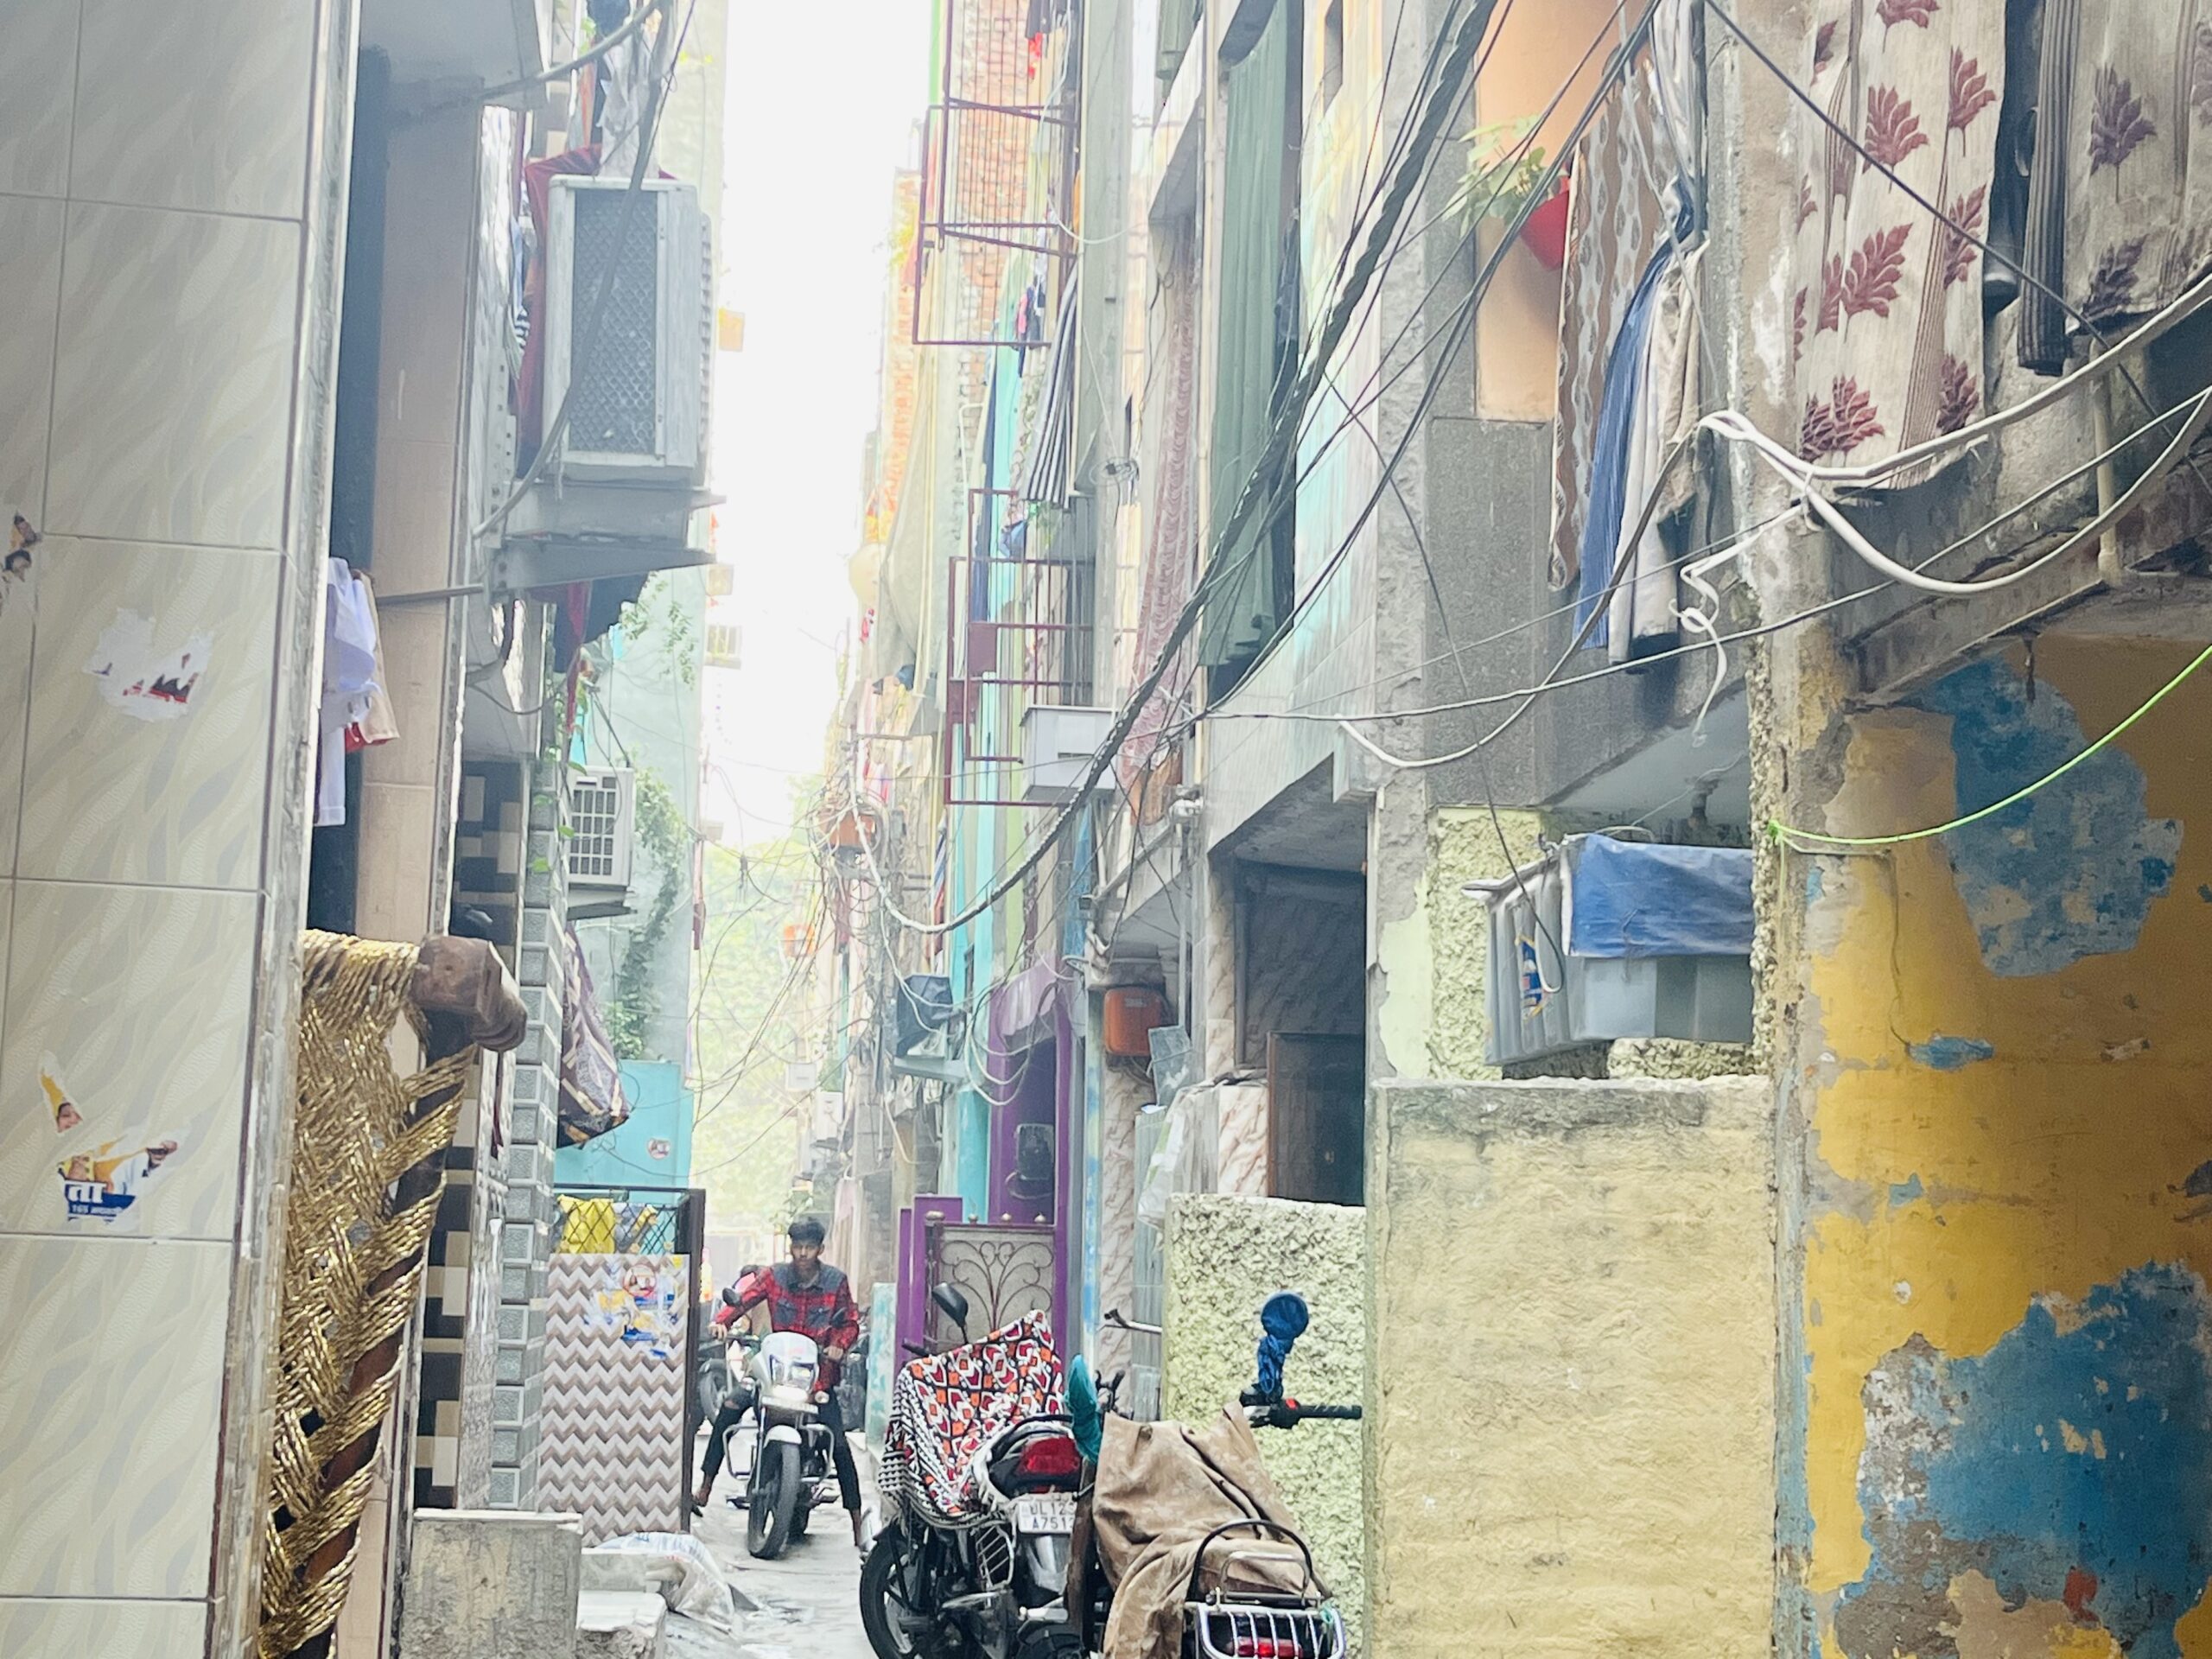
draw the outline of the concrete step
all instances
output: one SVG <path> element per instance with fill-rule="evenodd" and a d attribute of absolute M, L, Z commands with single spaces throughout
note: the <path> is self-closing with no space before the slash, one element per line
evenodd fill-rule
<path fill-rule="evenodd" d="M 640 1591 L 587 1590 L 579 1594 L 575 1659 L 664 1659 L 669 1611 L 661 1595 Z"/>

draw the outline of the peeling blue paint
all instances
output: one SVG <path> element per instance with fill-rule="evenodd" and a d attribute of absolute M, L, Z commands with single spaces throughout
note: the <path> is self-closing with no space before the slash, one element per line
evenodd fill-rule
<path fill-rule="evenodd" d="M 2212 1382 L 2206 1357 L 2212 1318 L 2203 1280 L 2185 1266 L 2155 1264 L 2133 1270 L 2070 1307 L 2037 1306 L 1984 1356 L 1951 1358 L 1917 1336 L 1888 1357 L 1866 1382 L 1867 1448 L 1860 1464 L 1859 1496 L 1873 1555 L 1867 1573 L 1840 1598 L 1836 1626 L 1847 1652 L 1933 1651 L 1948 1618 L 1948 1585 L 1960 1571 L 1986 1572 L 2006 1601 L 2066 1599 L 2069 1573 L 2095 1575 L 2085 1609 L 2137 1659 L 2178 1659 L 2174 1624 L 2203 1594 L 2212 1548 Z"/>
<path fill-rule="evenodd" d="M 1892 1207 L 1899 1207 L 1918 1200 L 1925 1196 L 1925 1190 L 1920 1177 L 1916 1173 L 1904 1181 L 1891 1184 L 1889 1190 L 1889 1201 Z"/>
<path fill-rule="evenodd" d="M 2053 785 L 1980 823 L 1943 838 L 1958 887 L 1976 929 L 1984 963 L 1996 975 L 2018 976 L 2053 973 L 2091 955 L 2124 951 L 2133 947 L 2152 903 L 2168 891 L 2183 837 L 2179 821 L 2147 816 L 2145 775 L 2132 758 L 2115 747 L 2101 750 Z M 1993 658 L 1968 665 L 1928 689 L 1917 706 L 1951 717 L 1957 804 L 1961 815 L 1980 810 L 2044 777 L 2084 749 L 2088 741 L 2072 705 L 2046 683 L 2030 701 L 2021 677 L 2005 660 Z"/>
<path fill-rule="evenodd" d="M 1982 1039 L 1936 1034 L 1925 1042 L 1908 1045 L 1908 1053 L 1916 1063 L 1936 1070 L 1949 1071 L 1961 1070 L 1969 1065 L 1992 1058 L 1995 1052 L 1992 1045 Z"/>

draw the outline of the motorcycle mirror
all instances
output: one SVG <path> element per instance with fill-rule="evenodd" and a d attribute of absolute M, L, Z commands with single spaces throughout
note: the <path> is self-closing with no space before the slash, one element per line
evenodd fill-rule
<path fill-rule="evenodd" d="M 970 1307 L 963 1294 L 955 1287 L 948 1284 L 938 1284 L 931 1291 L 931 1300 L 953 1323 L 963 1338 L 967 1337 Z"/>
<path fill-rule="evenodd" d="M 1280 1291 L 1269 1296 L 1261 1310 L 1260 1318 L 1263 1331 L 1269 1336 L 1287 1344 L 1293 1343 L 1306 1331 L 1310 1319 L 1309 1308 L 1303 1297 L 1294 1292 Z"/>
<path fill-rule="evenodd" d="M 732 1287 L 725 1287 L 721 1293 L 721 1300 L 723 1305 L 734 1309 L 738 1306 L 739 1299 L 736 1290 Z"/>

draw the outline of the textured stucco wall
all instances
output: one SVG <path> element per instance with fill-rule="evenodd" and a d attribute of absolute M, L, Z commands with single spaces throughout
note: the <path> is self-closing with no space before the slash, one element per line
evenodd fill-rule
<path fill-rule="evenodd" d="M 1365 1371 L 1364 1222 L 1362 1209 L 1258 1198 L 1192 1195 L 1172 1198 L 1166 1230 L 1165 1414 L 1197 1422 L 1219 1410 L 1252 1381 L 1260 1306 L 1274 1290 L 1293 1289 L 1307 1298 L 1313 1322 L 1286 1369 L 1286 1389 L 1296 1398 L 1336 1403 L 1363 1402 Z M 1338 1598 L 1357 1644 L 1364 1599 L 1362 1470 L 1363 1424 L 1332 1422 L 1259 1433 L 1263 1456 L 1306 1534 L 1321 1573 Z"/>
<path fill-rule="evenodd" d="M 2193 685 L 2059 781 L 1980 825 L 1873 856 L 1789 858 L 1778 888 L 1804 942 L 1787 987 L 1792 1099 L 1783 1140 L 1785 1262 L 1795 1284 L 1783 1449 L 1783 1523 L 1796 1630 L 1785 1650 L 1845 1656 L 2128 1654 L 2151 1659 L 2212 1649 L 2207 1560 L 2212 1558 L 2212 1033 L 2202 1014 L 2212 945 L 2212 731 Z M 1838 835 L 1884 835 L 1937 823 L 2006 797 L 2113 728 L 2188 660 L 2185 648 L 2047 636 L 2035 652 L 1974 663 L 1893 707 L 1838 722 L 1825 821 L 1799 820 Z"/>
<path fill-rule="evenodd" d="M 1772 1592 L 1774 1301 L 1769 1090 L 1762 1080 L 1379 1084 L 1370 1103 L 1369 1635 L 1371 1650 L 1395 1659 L 1460 1659 L 1468 1653 L 1640 1654 L 1649 1659 L 1715 1659 L 1769 1652 Z"/>

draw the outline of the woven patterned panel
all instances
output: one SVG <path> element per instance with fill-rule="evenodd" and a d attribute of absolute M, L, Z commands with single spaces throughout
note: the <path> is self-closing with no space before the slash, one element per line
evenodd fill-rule
<path fill-rule="evenodd" d="M 645 1343 L 626 1341 L 619 1322 L 606 1315 L 601 1296 L 618 1291 L 626 1275 L 643 1270 L 671 1273 L 679 1285 L 685 1281 L 685 1258 L 670 1255 L 559 1254 L 550 1264 L 540 1468 L 537 1508 L 582 1516 L 587 1545 L 639 1531 L 681 1531 L 686 1529 L 685 1484 L 689 1448 L 684 1438 L 685 1395 L 682 1341 L 664 1357 Z"/>
<path fill-rule="evenodd" d="M 351 1586 L 359 1522 L 376 1474 L 376 1439 L 394 1397 L 404 1331 L 414 1307 L 441 1188 L 442 1155 L 454 1139 L 459 1093 L 476 1058 L 473 1047 L 404 1079 L 394 1075 L 387 1039 L 401 1019 L 414 1019 L 409 999 L 418 948 L 309 932 L 304 939 L 294 1145 L 284 1237 L 284 1284 L 264 1535 L 259 1650 L 264 1659 L 283 1659 L 330 1630 Z"/>

